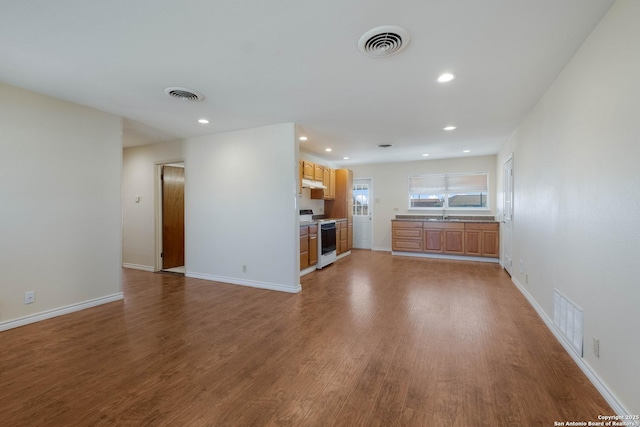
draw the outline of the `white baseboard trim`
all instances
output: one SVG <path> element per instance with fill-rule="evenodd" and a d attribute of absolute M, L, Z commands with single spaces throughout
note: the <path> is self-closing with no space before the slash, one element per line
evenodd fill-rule
<path fill-rule="evenodd" d="M 263 289 L 292 293 L 298 293 L 302 289 L 300 284 L 294 287 L 287 286 L 279 284 L 249 280 L 243 280 L 235 278 L 214 275 L 191 272 L 186 272 L 185 277 L 201 279 L 231 284 Z"/>
<path fill-rule="evenodd" d="M 373 247 L 373 249 L 371 250 L 375 251 L 392 252 L 392 248 L 390 247 Z"/>
<path fill-rule="evenodd" d="M 459 260 L 462 261 L 472 261 L 490 263 L 499 263 L 499 258 L 493 258 L 470 256 L 451 255 L 445 254 L 416 253 L 412 252 L 392 251 L 392 255 L 412 257 L 432 258 L 437 259 Z"/>
<path fill-rule="evenodd" d="M 578 366 L 583 372 L 611 407 L 615 411 L 617 415 L 632 415 L 621 403 L 613 393 L 591 368 L 589 364 L 580 356 L 579 356 L 556 327 L 552 321 L 529 293 L 516 278 L 512 276 L 512 281 L 518 289 L 525 297 L 549 329 Z M 635 424 L 637 427 L 639 424 Z"/>
<path fill-rule="evenodd" d="M 341 259 L 347 256 L 351 255 L 351 250 L 349 250 L 339 255 L 337 255 L 336 260 L 336 261 Z"/>
<path fill-rule="evenodd" d="M 154 272 L 154 267 L 152 266 L 141 265 L 128 263 L 123 263 L 122 267 L 125 268 L 133 269 L 151 272 Z"/>
<path fill-rule="evenodd" d="M 101 305 L 121 300 L 123 300 L 123 292 L 118 293 L 86 301 L 57 308 L 11 320 L 0 322 L 0 332 L 11 329 L 59 316 Z"/>
<path fill-rule="evenodd" d="M 312 266 L 300 271 L 300 275 L 301 277 L 311 273 L 315 271 L 316 271 L 316 269 L 315 265 L 313 266 Z"/>

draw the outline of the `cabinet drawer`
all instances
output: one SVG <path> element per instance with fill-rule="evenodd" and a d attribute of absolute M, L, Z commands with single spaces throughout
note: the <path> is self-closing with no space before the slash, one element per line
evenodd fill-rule
<path fill-rule="evenodd" d="M 419 221 L 393 221 L 392 219 L 392 228 L 404 228 L 415 229 L 413 228 L 421 229 L 422 227 L 423 222 Z"/>
<path fill-rule="evenodd" d="M 393 251 L 400 251 L 421 252 L 422 250 L 422 240 L 393 240 Z"/>
<path fill-rule="evenodd" d="M 489 230 L 496 231 L 500 228 L 498 223 L 466 223 L 465 225 L 465 229 L 468 230 Z"/>
<path fill-rule="evenodd" d="M 422 238 L 422 228 L 394 228 L 392 235 L 393 238 L 409 239 L 413 238 L 418 239 Z"/>
<path fill-rule="evenodd" d="M 424 229 L 458 229 L 463 230 L 465 227 L 465 223 L 461 222 L 424 222 Z"/>

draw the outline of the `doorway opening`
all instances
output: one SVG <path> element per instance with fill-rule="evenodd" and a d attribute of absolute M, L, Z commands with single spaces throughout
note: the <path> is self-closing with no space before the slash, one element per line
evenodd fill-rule
<path fill-rule="evenodd" d="M 186 273 L 185 264 L 185 255 L 184 242 L 185 236 L 184 213 L 184 162 L 173 162 L 157 165 L 158 201 L 156 208 L 156 271 L 162 271 L 182 274 Z"/>

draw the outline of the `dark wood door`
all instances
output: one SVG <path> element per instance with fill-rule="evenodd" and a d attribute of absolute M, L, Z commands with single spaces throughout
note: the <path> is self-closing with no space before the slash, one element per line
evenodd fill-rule
<path fill-rule="evenodd" d="M 162 227 L 163 246 L 162 250 L 163 256 L 163 269 L 173 268 L 180 266 L 184 266 L 184 168 L 169 166 L 163 166 L 162 179 L 162 215 L 163 229 Z"/>

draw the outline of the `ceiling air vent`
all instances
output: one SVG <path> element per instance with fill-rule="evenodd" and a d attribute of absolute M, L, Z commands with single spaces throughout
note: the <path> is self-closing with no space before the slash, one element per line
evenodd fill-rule
<path fill-rule="evenodd" d="M 379 144 L 378 147 L 381 148 L 388 148 L 392 147 L 392 144 Z"/>
<path fill-rule="evenodd" d="M 180 100 L 187 101 L 200 101 L 204 99 L 204 95 L 201 93 L 192 89 L 181 87 L 168 87 L 163 91 L 169 96 Z"/>
<path fill-rule="evenodd" d="M 358 42 L 358 47 L 360 51 L 369 56 L 374 57 L 384 57 L 392 55 L 399 52 L 407 46 L 410 40 L 410 37 L 407 31 L 400 27 L 394 26 L 381 26 L 372 29 L 362 35 Z"/>

